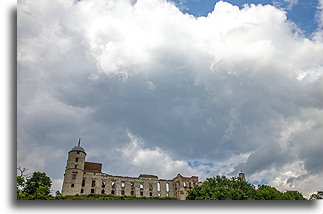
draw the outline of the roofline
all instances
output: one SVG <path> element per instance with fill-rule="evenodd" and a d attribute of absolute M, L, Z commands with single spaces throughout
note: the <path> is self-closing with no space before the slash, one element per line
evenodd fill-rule
<path fill-rule="evenodd" d="M 69 154 L 71 152 L 83 152 L 86 156 L 86 152 L 85 151 L 77 150 L 72 150 L 67 153 Z"/>

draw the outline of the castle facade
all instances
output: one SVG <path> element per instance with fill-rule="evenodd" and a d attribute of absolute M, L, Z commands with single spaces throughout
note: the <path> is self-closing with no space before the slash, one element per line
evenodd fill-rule
<path fill-rule="evenodd" d="M 100 163 L 86 162 L 86 152 L 80 145 L 80 140 L 78 146 L 73 147 L 71 151 L 69 151 L 62 189 L 62 195 L 78 195 L 101 194 L 117 196 L 153 197 L 172 197 L 181 200 L 185 200 L 187 194 L 190 189 L 199 184 L 198 178 L 197 176 L 185 177 L 179 174 L 171 180 L 161 179 L 154 175 L 140 174 L 139 177 L 130 177 L 110 175 L 102 172 L 102 164 Z"/>

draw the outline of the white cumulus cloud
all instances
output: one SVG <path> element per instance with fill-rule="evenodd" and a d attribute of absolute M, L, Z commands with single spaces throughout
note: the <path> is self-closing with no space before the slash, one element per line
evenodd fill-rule
<path fill-rule="evenodd" d="M 220 174 L 233 175 L 242 169 L 252 181 L 263 181 L 284 188 L 290 185 L 306 193 L 317 191 L 320 183 L 318 178 L 322 176 L 322 101 L 321 86 L 323 70 L 323 48 L 321 27 L 311 38 L 303 36 L 295 24 L 289 21 L 284 10 L 270 5 L 245 5 L 243 9 L 223 1 L 217 2 L 213 11 L 206 16 L 198 17 L 183 13 L 173 3 L 163 0 L 131 0 L 33 1 L 19 0 L 18 5 L 17 55 L 18 165 L 49 171 L 49 175 L 57 181 L 62 178 L 66 161 L 62 150 L 68 152 L 80 136 L 89 160 L 102 162 L 107 173 L 135 176 L 139 173 L 155 174 L 161 177 L 172 177 L 181 172 L 188 175 L 196 173 L 200 178 Z M 47 148 L 56 148 L 59 153 L 50 153 Z M 197 163 L 197 167 L 189 166 L 189 163 Z M 302 170 L 297 169 L 298 164 L 302 165 Z M 316 185 L 306 185 L 310 181 Z M 295 5 L 297 1 L 288 1 Z M 36 159 L 45 159 L 36 163 Z"/>

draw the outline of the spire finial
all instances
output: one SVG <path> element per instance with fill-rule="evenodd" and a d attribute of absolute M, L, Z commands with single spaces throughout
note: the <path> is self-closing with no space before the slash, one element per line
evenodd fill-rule
<path fill-rule="evenodd" d="M 78 146 L 80 146 L 81 137 L 80 139 L 79 137 Z"/>

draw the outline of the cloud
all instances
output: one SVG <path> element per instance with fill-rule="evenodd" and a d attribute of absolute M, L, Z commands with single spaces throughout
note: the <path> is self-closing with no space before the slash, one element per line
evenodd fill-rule
<path fill-rule="evenodd" d="M 130 141 L 129 144 L 124 147 L 116 149 L 116 153 L 121 154 L 118 160 L 118 164 L 123 163 L 120 165 L 128 167 L 127 168 L 124 173 L 130 173 L 135 172 L 140 173 L 157 175 L 162 178 L 172 179 L 174 177 L 178 174 L 182 174 L 184 176 L 189 176 L 194 175 L 195 171 L 190 167 L 188 165 L 185 161 L 175 160 L 168 155 L 168 154 L 158 147 L 152 148 L 144 148 L 144 144 L 143 140 L 135 136 L 128 131 L 127 132 Z"/>
<path fill-rule="evenodd" d="M 296 5 L 299 3 L 298 0 L 284 0 L 285 2 L 286 4 L 287 2 L 287 9 L 290 10 Z"/>
<path fill-rule="evenodd" d="M 89 161 L 103 162 L 105 173 L 136 176 L 141 173 L 155 174 L 161 177 L 172 177 L 181 172 L 188 175 L 197 173 L 201 178 L 218 174 L 234 175 L 242 169 L 252 181 L 266 180 L 280 187 L 279 181 L 284 183 L 296 179 L 295 187 L 299 188 L 309 180 L 315 181 L 322 174 L 321 159 L 322 104 L 321 87 L 323 62 L 322 41 L 317 35 L 312 38 L 303 37 L 296 25 L 287 20 L 285 11 L 269 5 L 246 5 L 241 8 L 220 0 L 208 16 L 196 17 L 183 13 L 173 4 L 163 0 L 113 1 L 64 1 L 59 0 L 49 3 L 45 1 L 18 1 L 17 59 L 18 67 L 18 164 L 24 167 L 46 170 L 53 179 L 62 178 L 68 152 L 80 136 Z M 313 192 L 317 186 L 305 186 L 304 192 Z M 302 171 L 298 171 L 297 164 L 302 164 Z M 50 153 L 51 149 L 60 153 Z"/>

